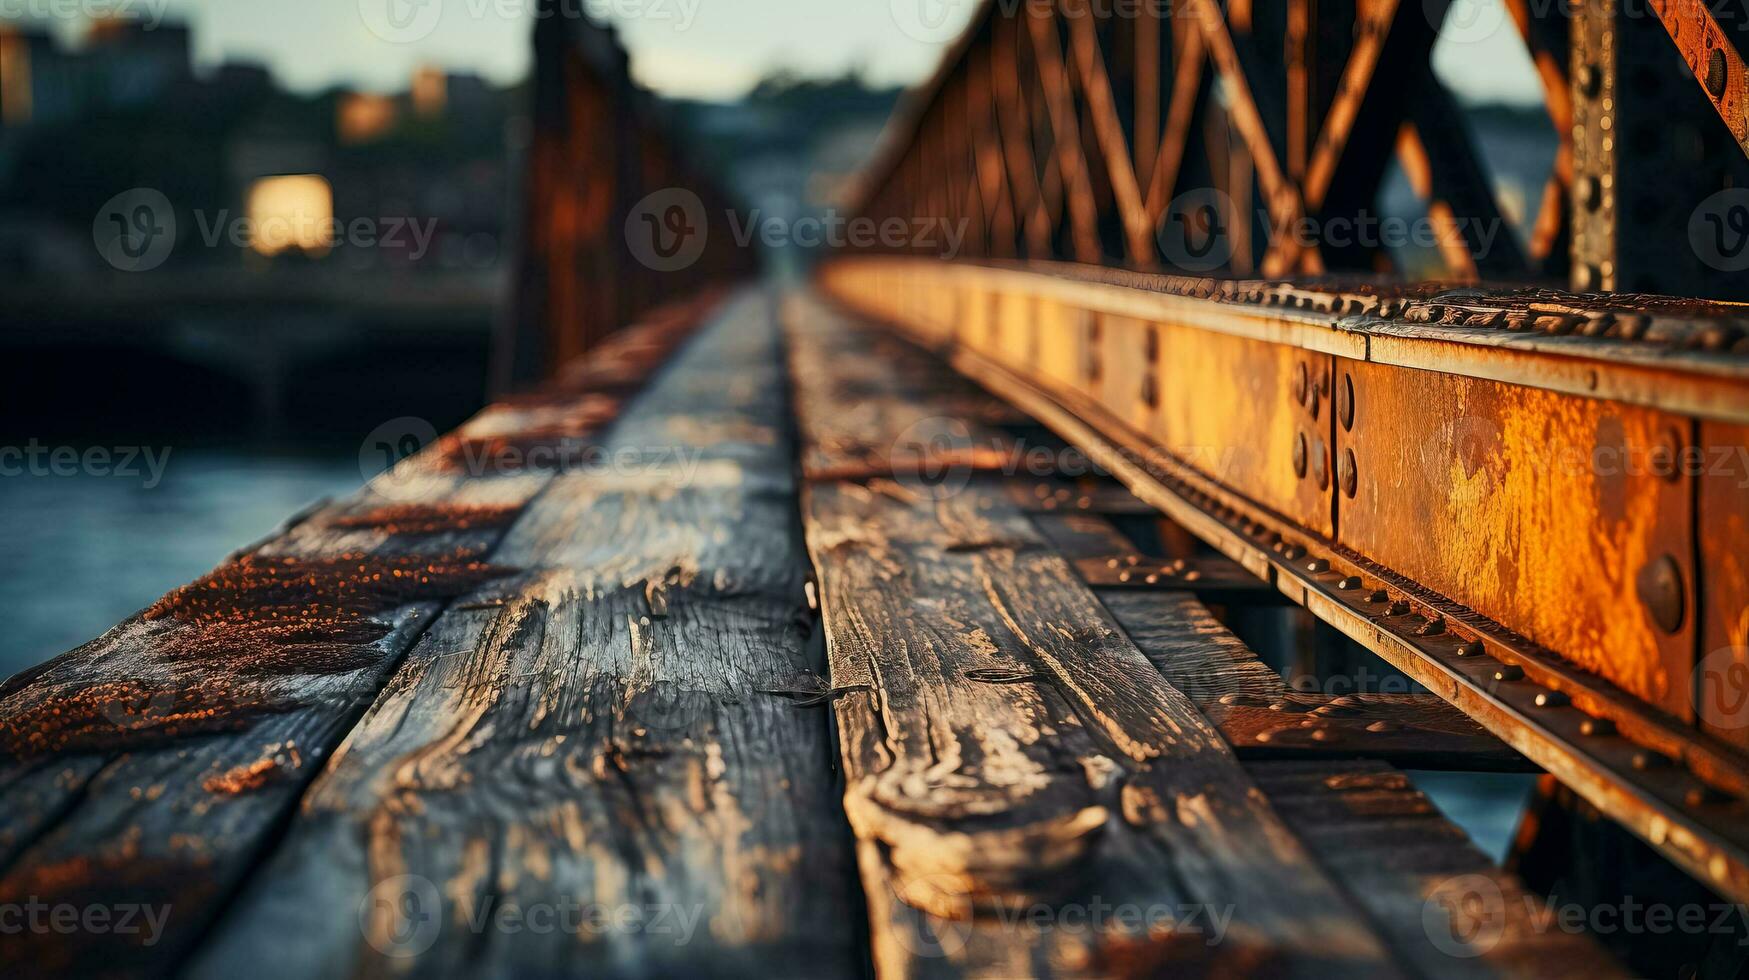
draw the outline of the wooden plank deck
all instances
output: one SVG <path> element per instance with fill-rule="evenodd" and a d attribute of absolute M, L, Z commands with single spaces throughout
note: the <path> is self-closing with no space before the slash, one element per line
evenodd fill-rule
<path fill-rule="evenodd" d="M 1483 924 L 1487 949 L 1457 951 L 1429 923 L 1452 879 L 1480 875 L 1511 899 L 1520 892 L 1384 760 L 1507 765 L 1512 754 L 1437 702 L 1297 695 L 1216 620 L 1194 590 L 1137 590 L 1088 578 L 1087 559 L 1137 551 L 1102 513 L 1143 511 L 1105 486 L 1062 508 L 1027 505 L 1038 475 L 1015 476 L 1027 421 L 920 352 L 800 296 L 784 305 L 749 291 L 721 305 L 674 309 L 623 335 L 549 391 L 496 406 L 353 499 L 326 506 L 100 639 L 0 687 L 0 902 L 135 903 L 166 911 L 159 931 L 0 933 L 0 958 L 21 975 L 461 975 L 1092 976 L 1213 975 L 1524 976 L 1616 972 L 1591 941 L 1531 920 L 1514 900 Z M 458 465 L 488 452 L 565 445 L 599 449 L 589 468 Z"/>

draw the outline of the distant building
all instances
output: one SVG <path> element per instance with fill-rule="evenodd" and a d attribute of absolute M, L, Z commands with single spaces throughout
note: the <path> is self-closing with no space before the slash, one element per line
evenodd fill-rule
<path fill-rule="evenodd" d="M 100 97 L 105 108 L 128 107 L 154 103 L 174 87 L 192 78 L 190 30 L 180 25 L 161 25 L 151 28 L 134 21 L 110 19 L 97 22 L 90 31 L 81 58 L 101 85 Z"/>
<path fill-rule="evenodd" d="M 525 90 L 497 88 L 476 75 L 421 68 L 401 94 L 380 94 L 335 90 L 313 95 L 284 92 L 263 65 L 233 62 L 195 73 L 190 32 L 186 28 L 111 21 L 96 26 L 80 46 L 63 46 L 46 32 L 0 25 L 0 271 L 27 277 L 102 263 L 91 247 L 91 215 L 108 197 L 132 187 L 151 187 L 167 195 L 183 220 L 172 266 L 217 268 L 322 259 L 347 269 L 394 268 L 427 272 L 488 271 L 499 261 L 515 177 L 507 135 L 521 111 Z M 358 246 L 343 239 L 332 248 L 311 236 L 334 221 L 363 228 Z M 229 233 L 246 219 L 288 230 L 285 242 Z M 76 172 L 81 180 L 64 182 L 57 175 Z M 417 240 L 406 233 L 415 223 L 423 232 Z"/>

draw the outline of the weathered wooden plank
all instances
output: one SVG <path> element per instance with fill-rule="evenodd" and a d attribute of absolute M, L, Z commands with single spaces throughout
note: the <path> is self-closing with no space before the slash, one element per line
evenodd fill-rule
<path fill-rule="evenodd" d="M 1617 977 L 1624 972 L 1588 935 L 1563 927 L 1545 902 L 1527 891 L 1515 877 L 1499 869 L 1402 774 L 1379 762 L 1257 762 L 1246 766 L 1275 808 L 1349 894 L 1362 903 L 1394 949 L 1425 975 L 1441 977 Z"/>
<path fill-rule="evenodd" d="M 1368 924 L 1272 813 L 1217 733 L 1124 636 L 1069 567 L 1005 496 L 978 492 L 941 495 L 876 478 L 865 484 L 815 480 L 804 491 L 803 517 L 819 583 L 850 815 L 869 902 L 875 963 L 881 975 L 1118 972 L 1254 970 L 1392 975 L 1397 969 Z M 792 307 L 790 321 L 803 434 L 838 412 L 829 375 L 842 325 Z M 1085 924 L 1096 895 L 1121 907 L 1175 909 L 1176 923 L 1115 919 Z M 1189 908 L 1231 916 L 1230 928 L 1213 947 L 1194 940 Z"/>
<path fill-rule="evenodd" d="M 165 973 L 202 933 L 295 804 L 302 790 L 445 600 L 502 572 L 484 561 L 519 508 L 549 480 L 548 474 L 528 469 L 525 450 L 561 439 L 585 440 L 603 416 L 597 405 L 560 428 L 550 408 L 508 405 L 491 408 L 454 435 L 399 465 L 352 499 L 324 507 L 93 641 L 0 686 L 0 757 L 23 773 L 7 795 L 37 816 L 7 819 L 0 901 L 162 912 L 155 929 L 36 930 L 0 936 L 8 962 L 25 963 L 32 972 Z M 602 360 L 634 379 L 656 367 L 646 348 L 672 342 L 691 318 L 676 311 L 629 335 L 625 346 L 607 345 Z"/>
<path fill-rule="evenodd" d="M 819 421 L 802 433 L 802 469 L 807 478 L 860 478 L 898 474 L 918 484 L 962 487 L 978 471 L 1012 471 L 1019 466 L 1015 441 L 998 427 L 1018 418 L 1011 408 L 968 385 L 941 362 L 897 338 L 874 331 L 845 332 L 842 344 L 828 351 L 806 346 L 791 351 L 793 375 L 811 381 L 796 388 L 797 412 Z M 792 298 L 791 307 L 804 302 L 810 315 L 822 315 L 818 304 Z"/>
<path fill-rule="evenodd" d="M 1211 614 L 1197 596 L 1184 592 L 1135 592 L 1117 588 L 1095 588 L 1095 593 L 1134 642 L 1172 684 L 1190 696 L 1242 758 L 1372 758 L 1416 768 L 1515 771 L 1535 770 L 1525 759 L 1444 700 L 1430 694 L 1304 693 L 1289 690 L 1282 678 Z M 1126 537 L 1099 515 L 1036 515 L 1033 522 L 1069 558 L 1134 549 Z"/>
<path fill-rule="evenodd" d="M 823 694 L 818 652 L 811 649 L 778 335 L 767 303 L 748 297 L 695 341 L 625 413 L 604 446 L 623 467 L 561 475 L 528 507 L 495 557 L 528 573 L 490 585 L 441 617 L 424 636 L 308 793 L 284 841 L 242 894 L 190 972 L 196 976 L 388 973 L 528 975 L 854 975 L 862 969 L 851 854 L 834 790 L 827 716 L 810 703 Z"/>

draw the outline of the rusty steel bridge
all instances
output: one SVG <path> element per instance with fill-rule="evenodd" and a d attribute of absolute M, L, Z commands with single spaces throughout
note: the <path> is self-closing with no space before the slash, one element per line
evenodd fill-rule
<path fill-rule="evenodd" d="M 690 168 L 608 32 L 569 18 L 541 19 L 523 251 L 499 364 L 504 398 L 350 498 L 325 504 L 92 642 L 0 686 L 0 901 L 118 896 L 175 909 L 151 945 L 117 934 L 2 936 L 32 972 L 636 975 L 936 976 L 1737 975 L 1749 935 L 1726 924 L 1656 946 L 1553 922 L 1537 892 L 1590 908 L 1636 898 L 1738 910 L 1749 901 L 1749 306 L 1749 25 L 1699 0 L 1504 0 L 1503 11 L 1537 71 L 1557 152 L 1521 235 L 1511 231 L 1485 153 L 1431 62 L 1451 7 L 1443 0 L 992 1 L 904 105 L 848 205 L 862 227 L 954 227 L 956 246 L 850 235 L 802 286 L 748 287 L 757 259 L 717 222 L 729 199 Z M 1403 770 L 1537 773 L 1537 792 L 1504 868 L 1478 852 Z M 491 915 L 577 896 L 617 908 L 693 909 L 704 918 L 679 941 L 655 928 L 527 935 Z M 1389 179 L 1412 188 L 1429 253 L 1416 258 L 1371 234 Z M 690 262 L 641 261 L 627 234 L 706 232 Z M 1380 662 L 1405 689 L 1336 691 L 1331 680 Z M 582 444 L 627 469 L 527 465 Z M 1088 926 L 1085 912 L 1105 900 L 1172 915 Z M 678 188 L 703 208 L 671 224 L 671 196 Z M 1231 917 L 1212 937 L 1197 910 Z"/>

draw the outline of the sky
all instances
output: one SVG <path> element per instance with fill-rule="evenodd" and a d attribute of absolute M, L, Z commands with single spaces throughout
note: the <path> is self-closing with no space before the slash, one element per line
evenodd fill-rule
<path fill-rule="evenodd" d="M 197 64 L 212 65 L 225 60 L 250 60 L 266 63 L 283 85 L 304 92 L 339 84 L 379 91 L 401 91 L 416 66 L 432 63 L 453 71 L 472 71 L 500 83 L 514 82 L 526 73 L 536 0 L 0 0 L 4 20 L 23 10 L 71 38 L 82 30 L 82 18 L 61 13 L 114 11 L 190 24 L 194 31 Z M 770 70 L 785 67 L 806 75 L 835 75 L 858 65 L 877 83 L 911 84 L 928 76 L 946 47 L 979 5 L 976 0 L 563 0 L 570 5 L 602 15 L 620 28 L 638 80 L 663 94 L 710 99 L 734 99 Z M 1539 103 L 1541 94 L 1531 65 L 1499 0 L 1457 0 L 1447 33 L 1435 55 L 1435 69 L 1466 100 Z"/>

